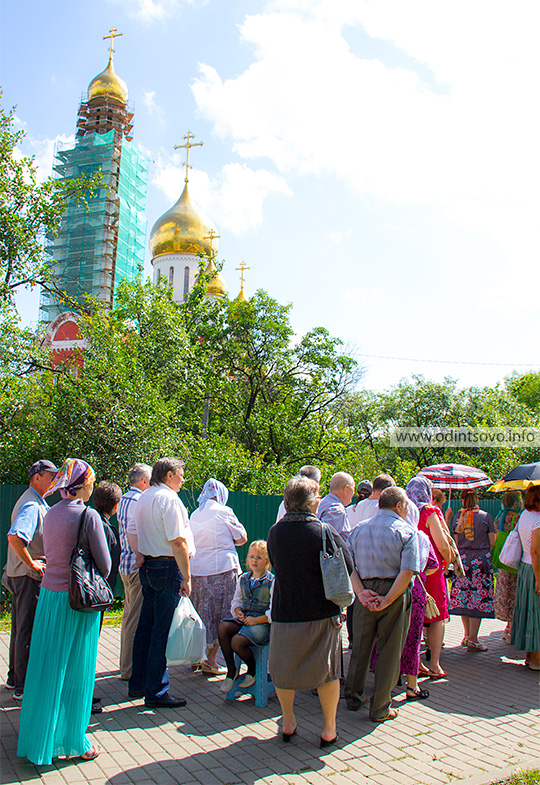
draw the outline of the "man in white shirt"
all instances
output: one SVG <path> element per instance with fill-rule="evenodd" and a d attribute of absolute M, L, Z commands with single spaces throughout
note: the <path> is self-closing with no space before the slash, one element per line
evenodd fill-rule
<path fill-rule="evenodd" d="M 195 554 L 195 549 L 186 509 L 177 495 L 184 482 L 184 462 L 175 458 L 161 458 L 153 464 L 149 489 L 142 494 L 136 504 L 134 522 L 128 524 L 128 537 L 132 549 L 144 558 L 139 570 L 143 601 L 138 625 L 133 646 L 133 662 L 132 673 L 129 683 L 129 698 L 145 697 L 145 706 L 151 708 L 174 708 L 186 705 L 185 699 L 172 696 L 169 692 L 169 680 L 165 654 L 169 630 L 180 595 L 192 593 L 189 558 Z"/>
<path fill-rule="evenodd" d="M 372 492 L 368 498 L 357 503 L 353 519 L 355 523 L 351 523 L 351 529 L 360 523 L 368 520 L 376 515 L 379 509 L 379 499 L 383 490 L 388 487 L 392 487 L 396 485 L 394 479 L 388 474 L 383 474 L 377 475 L 373 481 L 373 488 Z"/>
<path fill-rule="evenodd" d="M 143 463 L 136 463 L 129 472 L 130 489 L 122 496 L 117 513 L 121 553 L 119 567 L 119 572 L 124 588 L 124 609 L 122 619 L 119 663 L 121 680 L 130 680 L 132 669 L 132 656 L 133 642 L 137 627 L 142 603 L 142 595 L 137 558 L 129 543 L 128 536 L 128 526 L 130 521 L 133 530 L 135 527 L 135 510 L 137 502 L 141 494 L 148 489 L 153 468 Z"/>

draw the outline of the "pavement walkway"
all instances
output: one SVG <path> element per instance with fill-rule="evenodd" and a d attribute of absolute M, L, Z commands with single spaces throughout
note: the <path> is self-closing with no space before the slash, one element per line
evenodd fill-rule
<path fill-rule="evenodd" d="M 103 714 L 92 716 L 88 733 L 104 752 L 93 762 L 55 761 L 51 766 L 39 768 L 16 755 L 19 706 L 5 687 L 0 687 L 2 711 L 2 783 L 42 782 L 46 785 L 226 785 L 382 785 L 490 782 L 508 774 L 508 767 L 540 768 L 540 676 L 523 666 L 523 655 L 504 643 L 502 636 L 503 622 L 483 621 L 480 640 L 490 647 L 487 653 L 470 654 L 460 644 L 462 630 L 459 618 L 453 618 L 447 626 L 442 662 L 448 676 L 447 680 L 421 683 L 431 691 L 428 701 L 406 702 L 403 690 L 396 690 L 394 704 L 401 709 L 397 720 L 378 725 L 371 722 L 365 709 L 352 714 L 341 700 L 338 714 L 339 746 L 322 751 L 317 746 L 322 722 L 318 698 L 307 691 L 297 694 L 298 735 L 286 746 L 276 735 L 278 731 L 279 705 L 274 695 L 266 708 L 256 708 L 250 698 L 227 702 L 218 691 L 219 677 L 207 678 L 181 666 L 171 668 L 171 692 L 187 697 L 187 708 L 175 710 L 146 710 L 141 702 L 127 699 L 127 685 L 118 678 L 119 629 L 103 628 L 98 654 L 96 694 L 102 695 Z M 1 677 L 6 673 L 8 634 L 0 634 Z"/>

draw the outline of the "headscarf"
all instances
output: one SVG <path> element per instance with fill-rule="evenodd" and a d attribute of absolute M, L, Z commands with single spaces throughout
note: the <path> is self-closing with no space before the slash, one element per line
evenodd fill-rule
<path fill-rule="evenodd" d="M 420 511 L 424 507 L 433 504 L 432 491 L 432 487 L 430 481 L 425 477 L 417 475 L 409 481 L 406 487 L 406 492 L 408 497 L 417 507 Z"/>
<path fill-rule="evenodd" d="M 210 478 L 205 484 L 201 493 L 198 498 L 199 509 L 202 509 L 208 500 L 215 498 L 219 504 L 225 505 L 228 499 L 229 492 L 225 485 L 213 478 Z"/>
<path fill-rule="evenodd" d="M 43 496 L 47 497 L 59 489 L 62 498 L 67 498 L 68 493 L 74 495 L 75 491 L 87 484 L 95 481 L 95 474 L 93 469 L 85 460 L 77 459 L 67 458 L 58 471 L 51 484 Z"/>

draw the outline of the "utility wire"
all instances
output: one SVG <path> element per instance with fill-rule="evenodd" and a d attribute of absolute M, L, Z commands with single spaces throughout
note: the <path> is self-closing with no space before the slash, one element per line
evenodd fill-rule
<path fill-rule="evenodd" d="M 488 362 L 462 361 L 449 360 L 431 359 L 426 359 L 399 357 L 386 356 L 358 353 L 357 356 L 367 358 L 423 363 L 455 364 L 460 365 L 491 366 L 518 367 L 525 367 L 529 368 L 536 367 L 540 367 L 540 363 L 510 363 Z"/>

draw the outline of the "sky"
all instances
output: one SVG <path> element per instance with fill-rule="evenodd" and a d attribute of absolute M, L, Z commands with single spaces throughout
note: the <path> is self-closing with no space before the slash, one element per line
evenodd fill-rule
<path fill-rule="evenodd" d="M 238 265 L 246 264 L 246 296 L 261 287 L 281 303 L 292 303 L 291 318 L 297 336 L 320 324 L 340 338 L 365 369 L 361 387 L 383 390 L 416 373 L 440 382 L 449 375 L 463 386 L 493 386 L 514 371 L 540 370 L 540 352 L 531 350 L 528 340 L 538 335 L 540 219 L 540 115 L 537 104 L 540 51 L 537 41 L 537 2 L 531 0 L 249 0 L 0 0 L 0 81 L 5 109 L 16 104 L 17 124 L 27 132 L 23 152 L 35 155 L 41 177 L 50 174 L 55 144 L 73 141 L 78 108 L 92 78 L 107 65 L 108 42 L 102 39 L 114 25 L 123 35 L 115 40 L 114 68 L 127 84 L 134 114 L 134 141 L 150 159 L 147 210 L 148 229 L 177 200 L 183 186 L 185 152 L 173 150 L 190 130 L 204 146 L 191 149 L 190 195 L 217 226 L 224 275 L 231 298 L 240 291 Z M 19 305 L 24 321 L 36 321 L 38 298 L 35 292 L 20 296 Z M 144 274 L 153 274 L 148 249 Z"/>

